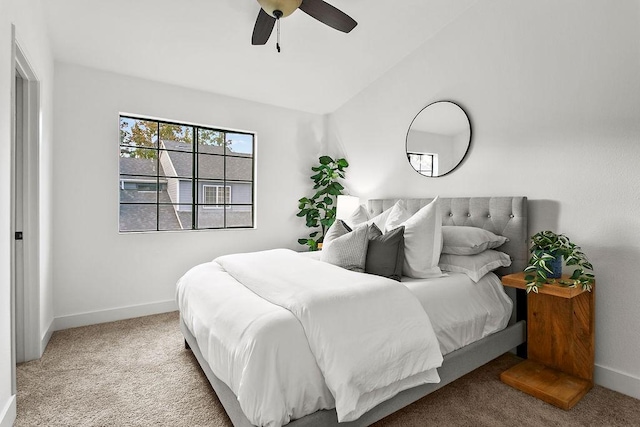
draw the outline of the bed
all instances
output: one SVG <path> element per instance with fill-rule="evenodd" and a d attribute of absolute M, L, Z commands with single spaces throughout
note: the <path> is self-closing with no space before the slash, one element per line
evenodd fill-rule
<path fill-rule="evenodd" d="M 442 364 L 437 370 L 440 382 L 423 384 L 403 390 L 367 411 L 352 421 L 338 423 L 337 410 L 329 407 L 334 403 L 326 391 L 318 390 L 317 411 L 307 414 L 303 408 L 300 414 L 291 416 L 292 421 L 287 424 L 294 427 L 310 425 L 319 426 L 341 425 L 356 426 L 369 425 L 432 392 L 525 342 L 525 322 L 518 318 L 514 290 L 508 288 L 507 293 L 513 302 L 508 301 L 486 311 L 494 313 L 507 308 L 511 310 L 511 316 L 502 317 L 494 319 L 484 319 L 476 334 L 460 334 L 453 330 L 443 331 L 441 327 L 437 334 L 443 359 Z M 509 239 L 499 250 L 508 254 L 512 261 L 510 266 L 496 270 L 499 275 L 523 270 L 527 262 L 527 201 L 525 197 L 475 197 L 471 198 L 440 198 L 438 202 L 441 212 L 443 225 L 479 227 Z M 186 344 L 192 351 L 210 382 L 235 427 L 253 425 L 243 411 L 232 388 L 238 390 L 242 385 L 237 380 L 225 379 L 231 386 L 218 378 L 208 360 L 213 352 L 228 358 L 230 352 L 224 353 L 223 344 L 218 348 L 210 341 L 203 343 L 201 326 L 194 326 L 193 316 L 198 304 L 202 304 L 202 293 L 197 298 L 190 308 L 180 296 L 178 302 L 181 309 L 181 328 Z M 484 287 L 495 293 L 501 285 L 496 277 L 490 274 L 475 286 L 470 284 L 458 275 L 450 274 L 446 280 L 458 283 L 459 288 L 469 290 Z M 403 280 L 403 284 L 416 295 L 426 312 L 431 290 L 418 280 Z M 378 199 L 369 201 L 367 207 L 370 217 L 376 216 L 394 205 L 399 199 Z M 434 199 L 405 199 L 404 204 L 411 213 L 415 213 Z M 230 289 L 217 292 L 216 298 L 234 298 L 238 292 L 252 293 Z M 269 307 L 256 305 L 257 310 L 265 309 L 264 318 L 272 315 Z M 219 274 L 216 266 L 204 266 L 201 270 L 214 269 L 206 274 Z M 448 291 L 453 292 L 453 286 L 445 286 Z M 306 369 L 303 359 L 300 369 Z M 439 327 L 434 321 L 435 329 Z"/>

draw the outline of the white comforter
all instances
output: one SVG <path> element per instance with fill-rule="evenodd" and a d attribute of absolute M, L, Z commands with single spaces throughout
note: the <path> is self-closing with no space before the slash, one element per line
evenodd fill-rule
<path fill-rule="evenodd" d="M 393 281 L 375 276 L 351 272 L 328 264 L 302 257 L 292 251 L 277 250 L 258 253 L 226 256 L 194 268 L 181 279 L 178 285 L 178 301 L 186 325 L 190 328 L 214 373 L 234 391 L 245 414 L 255 425 L 281 425 L 319 409 L 332 407 L 335 403 L 339 421 L 353 420 L 376 405 L 403 390 L 423 383 L 440 381 L 435 369 L 443 362 L 438 343 L 428 318 L 417 299 L 403 286 Z M 216 295 L 214 306 L 198 308 L 193 298 L 205 300 L 208 293 Z M 191 298 L 187 310 L 183 311 L 185 298 Z"/>

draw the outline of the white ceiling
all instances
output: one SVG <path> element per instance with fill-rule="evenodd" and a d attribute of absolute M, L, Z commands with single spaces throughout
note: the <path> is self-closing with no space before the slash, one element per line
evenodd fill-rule
<path fill-rule="evenodd" d="M 328 0 L 331 4 L 353 17 L 359 24 L 350 34 L 344 34 L 324 25 L 299 10 L 281 21 L 281 38 L 282 54 L 275 51 L 275 30 L 266 46 L 252 46 L 250 40 L 259 6 L 256 0 L 43 0 L 56 60 L 264 103 L 321 114 L 333 112 L 474 4 L 478 0 Z"/>

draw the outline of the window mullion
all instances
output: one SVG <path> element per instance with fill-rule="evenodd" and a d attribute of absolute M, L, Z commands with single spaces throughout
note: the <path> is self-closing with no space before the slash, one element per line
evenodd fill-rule
<path fill-rule="evenodd" d="M 198 206 L 197 202 L 199 197 L 198 190 L 199 186 L 198 173 L 198 151 L 198 133 L 197 128 L 193 127 L 193 146 L 192 153 L 193 151 L 192 164 L 192 229 L 198 229 L 198 214 L 197 212 Z"/>
<path fill-rule="evenodd" d="M 156 130 L 157 134 L 156 149 L 156 182 L 159 187 L 160 165 L 160 122 L 156 120 Z M 160 219 L 160 207 L 159 194 L 157 191 L 156 196 L 156 230 L 160 232 L 160 225 L 159 227 Z"/>
<path fill-rule="evenodd" d="M 227 170 L 227 148 L 226 144 L 227 138 L 226 132 L 223 132 L 222 150 L 223 154 L 223 185 L 222 189 L 226 188 Z M 226 199 L 223 199 L 223 227 L 227 229 L 227 218 Z"/>

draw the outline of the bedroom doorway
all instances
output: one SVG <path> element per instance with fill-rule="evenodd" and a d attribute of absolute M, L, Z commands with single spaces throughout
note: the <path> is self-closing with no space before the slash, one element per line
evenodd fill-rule
<path fill-rule="evenodd" d="M 21 234 L 23 230 L 23 144 L 23 112 L 22 108 L 23 98 L 24 79 L 16 68 L 15 73 L 15 90 L 14 94 L 15 100 L 15 128 L 13 164 L 13 206 L 12 210 L 14 220 L 13 225 L 14 242 L 13 247 L 13 269 L 12 280 L 14 289 L 15 309 L 15 356 L 18 363 L 25 360 L 23 311 L 24 299 L 24 242 Z"/>
<path fill-rule="evenodd" d="M 11 270 L 10 274 L 12 301 L 12 364 L 14 371 L 12 389 L 16 392 L 15 373 L 15 364 L 39 358 L 41 349 L 39 319 L 39 166 L 39 144 L 40 136 L 39 117 L 40 105 L 39 83 L 37 78 L 14 36 L 14 63 L 12 83 L 12 123 L 11 188 Z"/>

